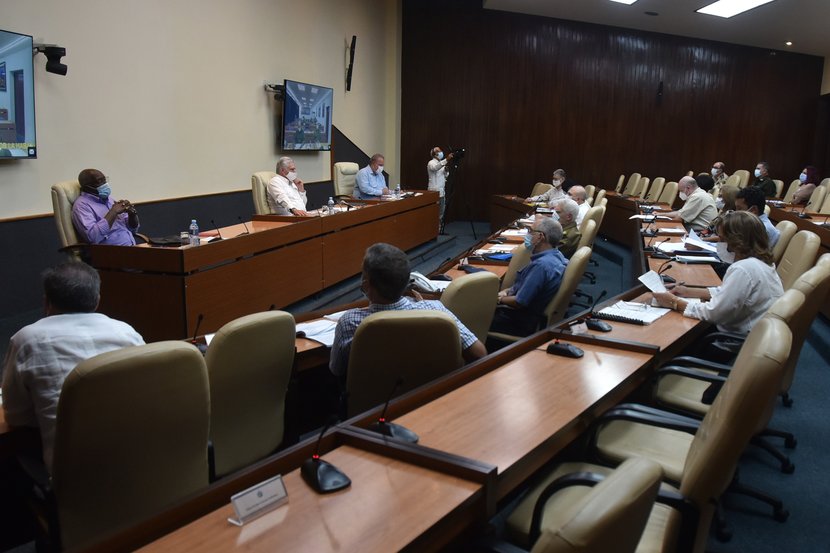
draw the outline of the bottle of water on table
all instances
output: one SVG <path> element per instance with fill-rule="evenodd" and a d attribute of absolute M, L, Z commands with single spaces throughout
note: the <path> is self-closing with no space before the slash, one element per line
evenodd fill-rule
<path fill-rule="evenodd" d="M 328 205 L 327 210 L 329 215 L 333 215 L 335 212 L 335 203 L 333 199 L 333 197 L 329 197 L 327 207 Z"/>
<path fill-rule="evenodd" d="M 193 246 L 199 246 L 200 244 L 199 227 L 197 223 L 196 219 L 192 219 L 189 227 L 190 245 Z"/>

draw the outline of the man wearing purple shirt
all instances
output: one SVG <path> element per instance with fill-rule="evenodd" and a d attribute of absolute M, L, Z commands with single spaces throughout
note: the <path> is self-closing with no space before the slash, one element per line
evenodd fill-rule
<path fill-rule="evenodd" d="M 101 171 L 94 169 L 83 169 L 78 177 L 82 192 L 73 205 L 72 220 L 81 240 L 93 244 L 118 245 L 136 245 L 133 233 L 139 226 L 139 218 L 133 205 L 127 200 L 114 201 L 110 197 L 111 189 L 106 177 Z"/>

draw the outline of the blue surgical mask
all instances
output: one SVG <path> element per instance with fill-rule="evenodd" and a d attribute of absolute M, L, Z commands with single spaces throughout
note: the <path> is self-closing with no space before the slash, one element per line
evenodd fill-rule
<path fill-rule="evenodd" d="M 104 183 L 97 188 L 97 193 L 99 198 L 106 201 L 111 194 L 111 188 L 108 183 Z"/>
<path fill-rule="evenodd" d="M 441 151 L 436 154 L 438 159 L 439 160 L 443 160 L 444 156 L 444 153 Z"/>
<path fill-rule="evenodd" d="M 712 168 L 711 170 L 711 174 L 714 178 L 715 177 L 718 175 L 719 171 L 717 168 Z"/>
<path fill-rule="evenodd" d="M 758 178 L 761 176 L 761 170 L 756 168 L 754 172 L 754 175 L 757 179 Z"/>
<path fill-rule="evenodd" d="M 529 250 L 533 250 L 532 237 L 532 236 L 529 232 L 528 234 L 524 236 L 524 247 Z"/>
<path fill-rule="evenodd" d="M 728 246 L 726 242 L 719 242 L 716 244 L 717 250 L 717 254 L 721 261 L 728 264 L 734 263 L 735 259 L 734 253 L 728 250 Z"/>
<path fill-rule="evenodd" d="M 807 176 L 805 173 L 801 173 L 799 176 L 799 180 L 803 183 L 807 181 Z"/>

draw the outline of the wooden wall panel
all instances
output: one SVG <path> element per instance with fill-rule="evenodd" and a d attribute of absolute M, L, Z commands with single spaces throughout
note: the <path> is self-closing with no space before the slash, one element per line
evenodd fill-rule
<path fill-rule="evenodd" d="M 728 171 L 739 168 L 752 169 L 759 159 L 770 161 L 772 176 L 790 182 L 806 164 L 823 162 L 813 159 L 823 62 L 821 58 L 672 36 L 481 9 L 481 1 L 403 0 L 401 181 L 411 187 L 425 186 L 430 147 L 467 147 L 468 155 L 454 176 L 457 192 L 449 211 L 449 219 L 486 218 L 489 195 L 496 193 L 527 195 L 535 181 L 549 181 L 553 168 L 564 167 L 579 183 L 613 187 L 620 173 L 640 172 L 645 176 L 676 180 L 688 170 L 706 171 L 715 160 L 725 161 Z M 663 95 L 656 94 L 662 80 Z"/>

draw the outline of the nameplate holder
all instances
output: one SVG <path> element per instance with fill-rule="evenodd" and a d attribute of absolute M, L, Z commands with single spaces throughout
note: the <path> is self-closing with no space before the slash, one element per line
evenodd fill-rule
<path fill-rule="evenodd" d="M 288 501 L 288 495 L 281 475 L 277 475 L 265 481 L 255 485 L 232 496 L 231 501 L 236 517 L 227 519 L 229 523 L 238 526 L 242 526 L 246 523 L 282 505 Z"/>

